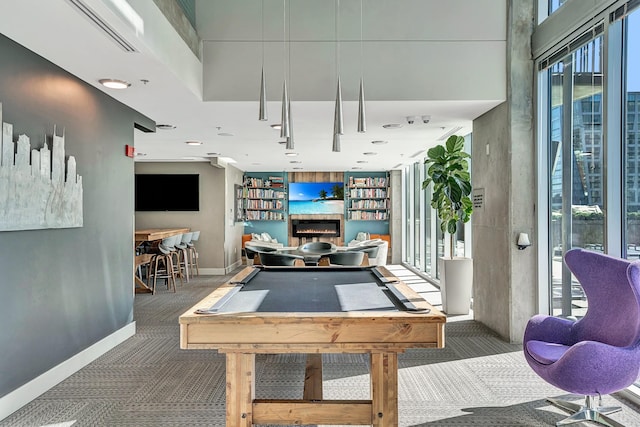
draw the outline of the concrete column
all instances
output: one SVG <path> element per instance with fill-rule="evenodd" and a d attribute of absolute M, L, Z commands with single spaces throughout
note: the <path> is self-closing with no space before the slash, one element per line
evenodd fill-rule
<path fill-rule="evenodd" d="M 515 245 L 518 232 L 528 232 L 535 246 L 536 187 L 533 102 L 534 96 L 534 64 L 531 58 L 531 37 L 534 26 L 534 0 L 507 0 L 507 101 L 475 120 L 473 125 L 472 172 L 474 189 L 484 189 L 484 208 L 473 215 L 474 293 L 474 315 L 476 320 L 486 325 L 511 342 L 521 342 L 525 325 L 529 318 L 537 312 L 537 274 L 535 252 L 532 248 L 521 251 Z"/>
<path fill-rule="evenodd" d="M 402 171 L 398 170 L 392 170 L 390 173 L 390 193 L 391 213 L 389 225 L 389 228 L 392 240 L 390 249 L 391 261 L 392 264 L 400 264 L 402 261 L 402 227 L 403 223 L 402 210 Z"/>

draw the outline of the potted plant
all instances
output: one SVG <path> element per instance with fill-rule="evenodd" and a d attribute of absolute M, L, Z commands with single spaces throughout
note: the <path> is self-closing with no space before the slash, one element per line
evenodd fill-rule
<path fill-rule="evenodd" d="M 428 166 L 427 177 L 421 185 L 424 190 L 433 182 L 433 188 L 430 206 L 436 210 L 441 223 L 442 232 L 449 235 L 449 258 L 440 258 L 440 278 L 443 308 L 447 314 L 465 314 L 469 312 L 473 274 L 473 262 L 471 258 L 455 257 L 455 244 L 458 225 L 469 221 L 474 210 L 470 196 L 471 188 L 468 159 L 470 155 L 463 151 L 464 145 L 464 140 L 463 136 L 451 135 L 444 145 L 439 145 L 428 150 L 424 164 Z"/>

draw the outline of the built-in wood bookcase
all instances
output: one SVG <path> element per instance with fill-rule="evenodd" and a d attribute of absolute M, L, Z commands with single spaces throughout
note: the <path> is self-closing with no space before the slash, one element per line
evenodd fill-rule
<path fill-rule="evenodd" d="M 244 175 L 243 196 L 243 207 L 244 219 L 248 221 L 283 221 L 286 219 L 287 202 L 287 193 L 286 182 L 284 178 L 284 173 L 264 175 L 265 174 L 255 175 L 248 173 Z"/>
<path fill-rule="evenodd" d="M 345 190 L 347 217 L 347 221 L 386 221 L 390 220 L 389 175 L 390 174 L 386 173 L 382 175 L 362 176 L 348 176 Z"/>

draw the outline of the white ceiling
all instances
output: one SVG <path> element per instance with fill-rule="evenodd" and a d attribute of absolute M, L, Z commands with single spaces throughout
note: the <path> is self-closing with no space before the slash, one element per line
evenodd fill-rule
<path fill-rule="evenodd" d="M 161 124 L 173 124 L 177 128 L 149 133 L 135 132 L 137 161 L 206 161 L 217 155 L 234 160 L 241 171 L 305 169 L 315 171 L 362 169 L 367 170 L 393 169 L 412 162 L 448 133 L 469 134 L 472 120 L 505 100 L 506 8 L 505 0 L 364 0 L 360 27 L 360 0 L 341 0 L 339 14 L 330 0 L 287 0 L 287 18 L 283 27 L 283 0 L 264 0 L 264 13 L 260 0 L 196 0 L 197 30 L 202 42 L 202 61 L 192 53 L 151 0 L 0 0 L 0 32 Z M 278 132 L 268 125 L 279 122 L 284 73 L 288 72 L 296 157 L 287 157 Z M 338 57 L 342 85 L 345 132 L 340 153 L 331 152 Z M 125 52 L 71 4 L 82 2 L 138 52 Z M 357 93 L 361 73 L 364 77 L 367 121 L 367 133 L 356 133 Z M 258 99 L 263 48 L 268 98 L 268 122 L 258 121 Z M 100 87 L 97 80 L 108 77 L 131 81 L 131 87 L 121 92 Z M 394 122 L 403 127 L 385 130 L 382 125 Z M 185 141 L 202 141 L 201 146 L 188 146 Z M 414 124 L 408 124 L 406 116 L 418 116 Z M 375 140 L 389 141 L 382 146 L 370 143 Z M 422 115 L 430 116 L 429 123 L 422 123 Z"/>

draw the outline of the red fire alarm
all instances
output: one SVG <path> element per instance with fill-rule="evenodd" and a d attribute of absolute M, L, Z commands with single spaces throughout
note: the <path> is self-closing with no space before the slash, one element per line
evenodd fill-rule
<path fill-rule="evenodd" d="M 135 154 L 135 147 L 129 145 L 125 145 L 125 153 L 127 157 L 133 158 Z"/>

